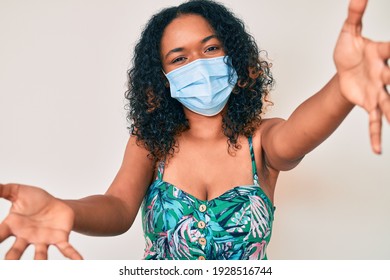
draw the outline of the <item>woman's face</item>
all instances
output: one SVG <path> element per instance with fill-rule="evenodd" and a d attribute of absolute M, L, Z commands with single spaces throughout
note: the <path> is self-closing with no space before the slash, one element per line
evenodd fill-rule
<path fill-rule="evenodd" d="M 222 44 L 216 36 L 214 31 L 210 25 L 202 16 L 193 14 L 186 14 L 180 16 L 172 21 L 165 29 L 161 41 L 161 49 L 160 54 L 164 72 L 167 73 L 175 69 L 185 65 L 197 59 L 204 58 L 211 58 L 225 55 Z"/>

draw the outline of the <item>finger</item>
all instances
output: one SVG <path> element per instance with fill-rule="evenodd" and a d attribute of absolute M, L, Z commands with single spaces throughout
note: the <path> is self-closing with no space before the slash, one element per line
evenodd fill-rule
<path fill-rule="evenodd" d="M 48 246 L 45 244 L 35 244 L 35 252 L 34 259 L 37 260 L 47 260 L 48 258 Z"/>
<path fill-rule="evenodd" d="M 22 255 L 28 246 L 29 245 L 25 240 L 21 238 L 17 238 L 14 243 L 10 250 L 9 250 L 5 256 L 5 259 L 8 260 L 16 260 L 20 259 Z"/>
<path fill-rule="evenodd" d="M 382 113 L 386 118 L 389 123 L 390 123 L 390 96 L 387 91 L 385 86 L 383 89 L 383 90 L 380 95 L 379 100 L 379 106 Z"/>
<path fill-rule="evenodd" d="M 382 59 L 386 60 L 390 58 L 390 42 L 379 42 L 377 46 L 379 55 Z"/>
<path fill-rule="evenodd" d="M 351 0 L 349 4 L 348 11 L 348 15 L 346 21 L 347 24 L 351 25 L 357 34 L 361 34 L 362 19 L 368 0 Z"/>
<path fill-rule="evenodd" d="M 7 185 L 0 184 L 0 197 L 3 198 L 4 198 L 12 202 L 13 202 L 16 200 L 18 191 L 19 189 L 19 185 L 17 184 L 5 184 Z"/>
<path fill-rule="evenodd" d="M 381 116 L 382 114 L 379 108 L 376 108 L 369 113 L 369 123 L 370 139 L 372 148 L 374 153 L 379 154 L 381 154 L 381 135 L 382 121 Z"/>
<path fill-rule="evenodd" d="M 67 242 L 64 242 L 56 244 L 56 246 L 64 256 L 70 259 L 77 260 L 81 260 L 83 259 L 81 255 L 74 249 L 74 247 Z"/>
<path fill-rule="evenodd" d="M 348 23 L 353 25 L 357 25 L 361 24 L 362 18 L 367 5 L 368 0 L 351 0 L 349 4 L 348 11 L 347 21 Z"/>
<path fill-rule="evenodd" d="M 1 224 L 0 225 L 0 243 L 4 241 L 6 239 L 12 235 L 11 231 L 8 226 L 9 225 L 7 225 L 3 223 Z"/>
<path fill-rule="evenodd" d="M 383 71 L 382 72 L 381 79 L 382 77 L 383 84 L 388 85 L 390 85 L 390 68 L 387 66 L 385 66 Z"/>

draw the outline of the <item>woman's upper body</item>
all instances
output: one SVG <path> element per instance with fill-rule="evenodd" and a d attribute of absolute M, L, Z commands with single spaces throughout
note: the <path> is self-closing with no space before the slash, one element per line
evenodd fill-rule
<path fill-rule="evenodd" d="M 253 146 L 252 137 L 249 137 L 246 142 L 246 156 L 245 165 L 221 173 L 221 178 L 230 173 L 234 175 L 238 169 L 251 170 L 251 180 L 245 181 L 232 186 L 219 195 L 205 199 L 201 199 L 184 190 L 178 185 L 173 184 L 165 180 L 165 161 L 160 162 L 155 180 L 148 189 L 142 205 L 142 220 L 145 234 L 146 246 L 143 259 L 178 259 L 182 260 L 195 259 L 233 260 L 254 259 L 267 259 L 266 250 L 271 237 L 275 206 L 259 184 L 259 179 Z M 208 172 L 206 168 L 203 173 L 207 177 Z"/>
<path fill-rule="evenodd" d="M 235 34 L 221 22 L 218 26 L 209 18 L 206 7 L 198 12 L 178 12 L 172 8 L 170 19 L 154 17 L 154 21 L 163 20 L 160 38 L 150 39 L 157 32 L 151 27 L 145 30 L 135 52 L 134 67 L 129 73 L 130 78 L 141 78 L 130 81 L 130 118 L 133 122 L 132 136 L 128 142 L 121 167 L 105 195 L 92 196 L 79 200 L 64 201 L 54 198 L 41 189 L 13 184 L 0 185 L 0 196 L 13 201 L 10 213 L 0 226 L 0 242 L 12 235 L 16 236 L 16 241 L 5 258 L 18 259 L 29 244 L 36 244 L 36 258 L 47 258 L 47 246 L 54 243 L 68 258 L 81 258 L 80 254 L 69 244 L 68 237 L 71 230 L 93 235 L 113 235 L 125 232 L 132 224 L 143 200 L 149 199 L 147 193 L 159 175 L 158 168 L 164 162 L 163 181 L 198 201 L 212 201 L 230 192 L 234 186 L 253 185 L 253 163 L 255 163 L 259 187 L 267 204 L 273 206 L 273 197 L 279 172 L 294 168 L 306 154 L 315 148 L 334 131 L 355 105 L 365 108 L 370 115 L 370 133 L 374 152 L 380 153 L 380 130 L 382 113 L 390 120 L 390 99 L 384 87 L 390 83 L 390 70 L 385 62 L 390 57 L 390 43 L 374 43 L 360 36 L 361 20 L 367 0 L 351 0 L 349 13 L 336 46 L 334 58 L 338 72 L 322 89 L 299 106 L 288 119 L 261 119 L 262 106 L 272 83 L 268 64 L 258 59 L 258 51 L 246 61 L 237 60 L 241 52 L 252 52 L 230 43 Z M 238 82 L 225 108 L 214 116 L 204 116 L 191 111 L 169 97 L 169 83 L 163 75 L 199 59 L 220 57 L 229 56 L 238 75 Z M 258 95 L 255 99 L 238 100 L 244 93 Z M 235 104 L 246 104 L 241 113 L 233 109 Z M 245 123 L 240 126 L 239 117 L 234 120 L 234 114 L 245 116 Z M 243 44 L 253 44 L 248 34 Z M 254 160 L 249 160 L 252 148 Z M 251 147 L 247 144 L 249 139 L 254 143 Z M 145 45 L 149 45 L 150 49 L 142 50 Z M 259 101 L 260 106 L 250 106 Z M 158 85 L 153 84 L 153 80 L 158 80 Z M 175 121 L 181 125 L 172 126 Z M 158 113 L 160 108 L 166 109 Z"/>

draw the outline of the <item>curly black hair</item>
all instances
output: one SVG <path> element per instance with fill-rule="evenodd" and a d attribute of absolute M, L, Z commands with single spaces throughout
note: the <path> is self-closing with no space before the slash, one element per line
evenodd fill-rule
<path fill-rule="evenodd" d="M 165 83 L 165 78 L 162 73 L 162 63 L 160 57 L 160 46 L 162 35 L 166 26 L 176 18 L 184 14 L 194 14 L 199 15 L 206 19 L 213 29 L 217 37 L 222 43 L 225 52 L 231 59 L 231 63 L 238 75 L 238 81 L 231 94 L 226 108 L 223 112 L 223 124 L 221 129 L 228 139 L 228 148 L 239 149 L 238 139 L 239 135 L 250 137 L 261 122 L 261 116 L 267 96 L 273 85 L 273 79 L 268 62 L 260 57 L 260 51 L 254 39 L 245 29 L 244 23 L 222 4 L 208 0 L 192 0 L 175 7 L 167 8 L 154 15 L 147 24 L 143 31 L 139 40 L 135 47 L 132 68 L 128 70 L 128 90 L 125 95 L 128 102 L 127 107 L 129 111 L 127 117 L 132 135 L 136 136 L 138 146 L 142 145 L 150 152 L 148 156 L 155 160 L 162 160 L 173 155 L 177 146 L 177 136 L 189 129 L 189 123 L 185 116 L 181 103 L 172 97 Z"/>

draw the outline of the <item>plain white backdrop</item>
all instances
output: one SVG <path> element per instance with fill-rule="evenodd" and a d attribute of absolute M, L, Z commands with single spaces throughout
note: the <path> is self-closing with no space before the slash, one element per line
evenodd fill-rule
<path fill-rule="evenodd" d="M 124 94 L 126 90 L 126 71 L 130 67 L 133 49 L 143 27 L 153 14 L 165 7 L 178 4 L 182 1 L 164 0 L 155 1 L 95 0 L 76 1 L 44 0 L 0 0 L 0 183 L 17 182 L 41 187 L 59 198 L 77 198 L 105 192 L 119 168 L 128 136 Z M 390 259 L 390 131 L 388 123 L 383 126 L 383 155 L 377 156 L 370 151 L 367 114 L 361 109 L 356 107 L 335 133 L 313 152 L 294 170 L 281 174 L 275 195 L 276 215 L 273 234 L 268 253 L 270 259 Z M 261 49 L 267 50 L 269 58 L 272 62 L 276 85 L 271 97 L 275 105 L 267 112 L 266 117 L 277 116 L 287 118 L 298 105 L 322 87 L 336 73 L 331 54 L 347 11 L 348 0 L 311 1 L 307 0 L 223 0 L 246 24 L 249 31 L 256 39 Z M 125 234 L 115 237 L 91 237 L 72 233 L 71 242 L 86 259 L 138 259 L 142 258 L 144 243 L 139 215 L 132 228 Z M 375 40 L 390 41 L 390 0 L 371 0 L 364 17 L 363 35 Z M 9 202 L 0 199 L 0 219 L 4 218 L 10 206 Z M 13 241 L 12 237 L 0 245 L 0 256 L 4 256 Z M 50 248 L 50 259 L 64 259 L 55 248 Z M 33 256 L 33 251 L 31 247 L 22 258 L 30 260 Z"/>

